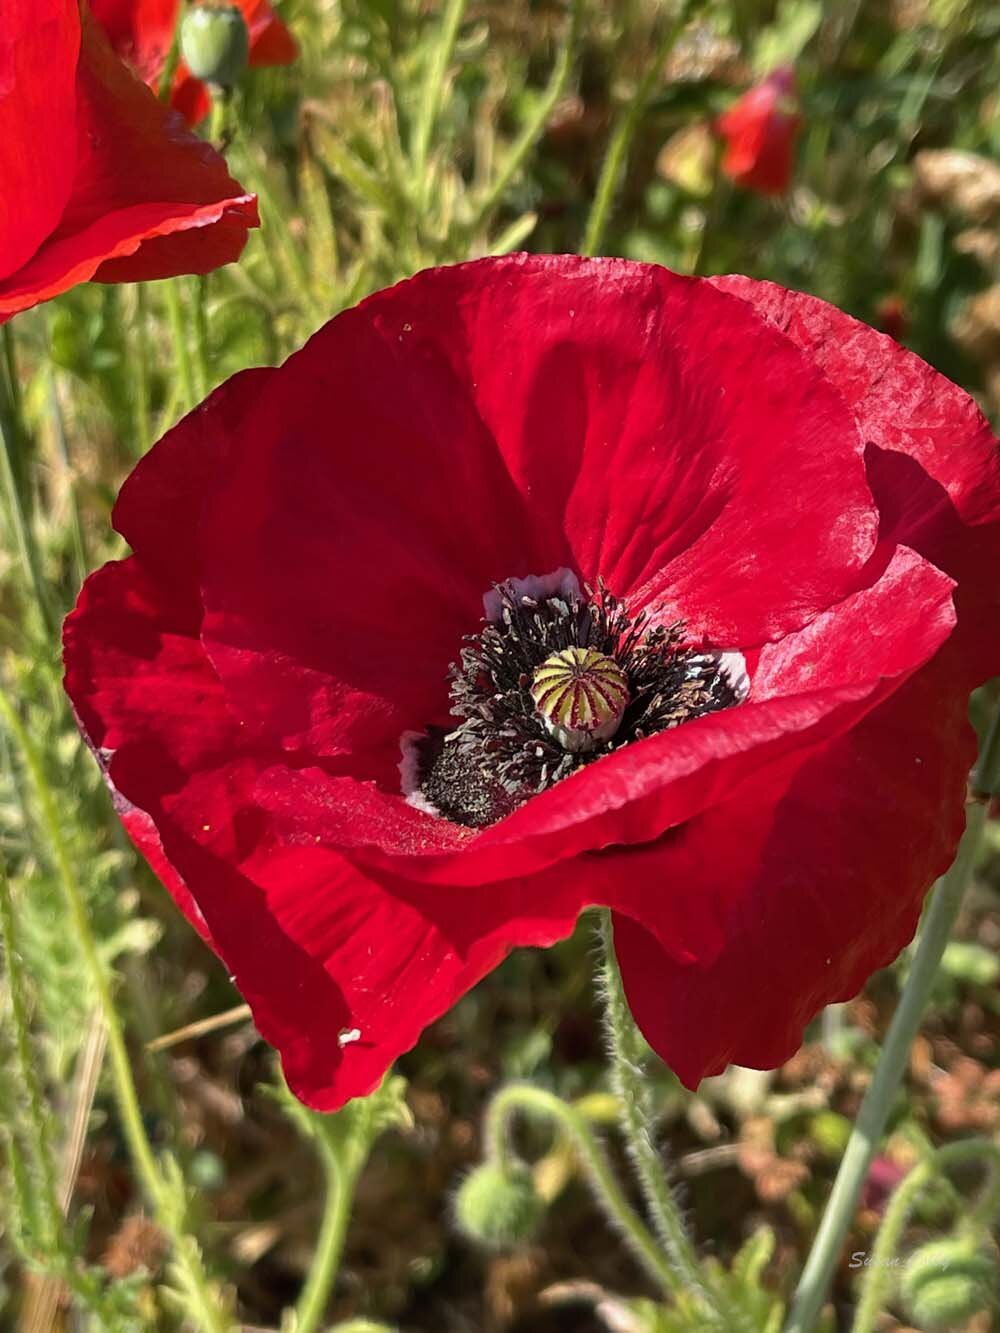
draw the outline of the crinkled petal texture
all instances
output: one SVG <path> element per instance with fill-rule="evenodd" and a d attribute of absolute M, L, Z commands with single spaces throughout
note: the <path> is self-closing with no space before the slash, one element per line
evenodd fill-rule
<path fill-rule="evenodd" d="M 5 7 L 0 49 L 0 126 L 6 163 L 0 218 L 0 322 L 85 280 L 134 281 L 209 271 L 238 257 L 257 218 L 256 202 L 228 174 L 223 159 L 194 135 L 116 58 L 97 24 L 74 3 L 50 0 L 13 0 L 10 15 Z M 46 143 L 44 180 L 38 181 L 38 153 L 24 153 L 25 143 L 37 144 L 41 135 Z M 20 24 L 25 28 L 25 41 L 13 41 Z"/>
<path fill-rule="evenodd" d="M 611 905 L 626 988 L 651 1043 L 690 1085 L 730 1061 L 773 1065 L 791 1052 L 819 1006 L 850 994 L 909 939 L 924 892 L 955 850 L 971 749 L 964 708 L 969 687 L 1000 667 L 996 590 L 985 579 L 1000 533 L 996 445 L 970 400 L 904 349 L 818 301 L 738 278 L 711 283 L 624 261 L 515 256 L 426 272 L 336 318 L 281 368 L 236 376 L 159 443 L 123 487 L 114 518 L 134 554 L 90 578 L 66 627 L 66 685 L 131 834 L 189 917 L 224 958 L 299 1096 L 326 1110 L 369 1090 L 426 1026 L 517 945 L 547 945 L 566 935 L 585 906 Z M 448 719 L 447 668 L 482 618 L 482 596 L 493 582 L 566 567 L 587 584 L 599 578 L 655 621 L 684 618 L 692 644 L 745 653 L 752 684 L 745 702 L 620 749 L 557 784 L 491 827 L 476 832 L 410 807 L 399 793 L 399 736 Z"/>
<path fill-rule="evenodd" d="M 117 54 L 131 65 L 144 81 L 156 89 L 163 71 L 180 14 L 180 0 L 90 0 L 92 12 L 107 34 Z M 298 50 L 294 37 L 266 0 L 237 0 L 248 28 L 250 67 L 289 65 L 297 58 Z M 191 126 L 199 123 L 210 110 L 211 100 L 207 85 L 194 77 L 181 61 L 174 76 L 171 104 Z"/>

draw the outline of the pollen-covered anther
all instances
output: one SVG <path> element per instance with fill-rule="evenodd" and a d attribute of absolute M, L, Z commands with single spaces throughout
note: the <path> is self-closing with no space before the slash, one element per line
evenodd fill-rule
<path fill-rule="evenodd" d="M 618 729 L 629 701 L 628 681 L 624 671 L 613 658 L 592 648 L 570 646 L 551 654 L 534 672 L 530 689 L 536 712 L 548 733 L 568 752 L 577 753 L 593 749 L 596 744 L 613 736 Z"/>

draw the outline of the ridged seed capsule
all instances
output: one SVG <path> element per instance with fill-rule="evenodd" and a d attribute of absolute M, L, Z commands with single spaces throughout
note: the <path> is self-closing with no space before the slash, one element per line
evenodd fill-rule
<path fill-rule="evenodd" d="M 577 753 L 593 749 L 598 742 L 612 737 L 618 729 L 629 700 L 628 682 L 625 673 L 614 659 L 594 649 L 572 646 L 551 654 L 534 672 L 530 692 L 537 713 L 549 733 L 568 752 Z"/>

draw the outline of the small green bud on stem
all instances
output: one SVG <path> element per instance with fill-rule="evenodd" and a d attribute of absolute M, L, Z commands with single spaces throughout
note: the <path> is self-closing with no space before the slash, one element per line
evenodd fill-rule
<path fill-rule="evenodd" d="M 181 25 L 180 46 L 182 56 L 192 75 L 225 90 L 236 86 L 246 69 L 249 58 L 249 33 L 241 10 L 236 5 L 197 5 L 186 12 Z"/>
<path fill-rule="evenodd" d="M 943 1333 L 964 1326 L 974 1315 L 991 1306 L 996 1295 L 996 1265 L 978 1243 L 971 1238 L 947 1237 L 924 1245 L 914 1252 L 902 1272 L 901 1294 L 908 1316 L 919 1328 Z"/>
<path fill-rule="evenodd" d="M 507 1248 L 529 1241 L 537 1229 L 545 1207 L 535 1188 L 531 1171 L 524 1165 L 487 1163 L 476 1168 L 462 1183 L 455 1198 L 455 1215 L 458 1226 L 471 1239 L 489 1249 Z"/>

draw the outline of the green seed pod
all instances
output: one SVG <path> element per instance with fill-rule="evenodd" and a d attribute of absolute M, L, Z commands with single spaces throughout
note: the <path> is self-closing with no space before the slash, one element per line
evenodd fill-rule
<path fill-rule="evenodd" d="M 475 1169 L 462 1183 L 455 1198 L 455 1218 L 462 1232 L 477 1243 L 491 1249 L 503 1249 L 528 1241 L 536 1231 L 544 1210 L 544 1204 L 535 1189 L 531 1173 L 525 1166 L 486 1164 Z"/>
<path fill-rule="evenodd" d="M 197 78 L 223 88 L 231 88 L 239 81 L 247 67 L 249 56 L 249 33 L 241 10 L 234 5 L 219 6 L 197 6 L 188 10 L 181 24 L 180 45 L 182 57 L 193 75 Z"/>
<path fill-rule="evenodd" d="M 991 1306 L 996 1295 L 996 1264 L 973 1240 L 950 1237 L 923 1245 L 911 1256 L 901 1272 L 901 1294 L 908 1317 L 918 1327 L 931 1333 L 944 1332 L 961 1327 L 975 1314 Z"/>

